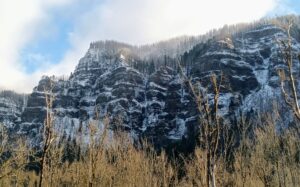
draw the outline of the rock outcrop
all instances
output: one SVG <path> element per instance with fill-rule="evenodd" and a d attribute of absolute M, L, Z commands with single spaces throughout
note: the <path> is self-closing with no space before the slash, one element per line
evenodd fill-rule
<path fill-rule="evenodd" d="M 66 134 L 75 137 L 79 130 L 87 133 L 87 127 L 90 120 L 96 118 L 100 119 L 106 115 L 110 117 L 112 124 L 109 128 L 112 132 L 117 128 L 129 132 L 134 139 L 145 138 L 150 139 L 157 147 L 164 146 L 186 139 L 194 139 L 198 128 L 198 114 L 195 101 L 185 81 L 180 75 L 174 56 L 168 58 L 164 55 L 160 57 L 150 58 L 151 54 L 145 57 L 144 54 L 139 56 L 141 50 L 126 44 L 119 44 L 115 42 L 94 42 L 90 47 L 86 54 L 80 61 L 72 75 L 66 81 L 51 77 L 44 77 L 34 89 L 28 98 L 27 106 L 21 111 L 15 113 L 20 116 L 20 120 L 11 119 L 18 127 L 18 133 L 28 136 L 38 144 L 41 140 L 41 134 L 46 112 L 45 103 L 45 89 L 50 87 L 55 98 L 53 105 L 53 110 L 55 118 L 55 128 L 58 134 Z M 212 100 L 210 77 L 212 73 L 223 79 L 220 97 L 219 108 L 220 115 L 227 118 L 240 112 L 260 112 L 268 109 L 273 101 L 281 97 L 276 69 L 284 67 L 278 44 L 275 39 L 287 38 L 285 32 L 281 29 L 272 25 L 262 25 L 246 31 L 239 32 L 231 36 L 211 39 L 196 45 L 190 50 L 177 56 L 181 56 L 184 73 L 195 83 L 199 82 L 199 88 L 207 92 L 207 97 Z M 293 50 L 297 53 L 300 49 L 299 41 L 293 40 Z M 295 64 L 295 70 L 300 69 Z"/>

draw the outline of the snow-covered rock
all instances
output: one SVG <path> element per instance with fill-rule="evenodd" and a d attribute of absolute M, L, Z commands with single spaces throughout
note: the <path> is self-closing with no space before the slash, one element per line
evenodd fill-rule
<path fill-rule="evenodd" d="M 134 135 L 134 138 L 146 138 L 150 140 L 157 146 L 167 146 L 172 143 L 181 140 L 194 139 L 198 128 L 198 114 L 195 101 L 185 80 L 180 76 L 175 57 L 182 54 L 183 70 L 193 83 L 200 82 L 200 88 L 208 92 L 207 96 L 211 101 L 214 97 L 211 93 L 212 87 L 210 77 L 212 73 L 223 77 L 219 106 L 219 114 L 227 118 L 241 110 L 246 113 L 257 111 L 268 110 L 272 100 L 280 100 L 281 94 L 278 86 L 277 68 L 283 64 L 277 43 L 275 39 L 287 38 L 283 30 L 271 25 L 263 25 L 251 30 L 239 32 L 230 37 L 212 39 L 206 42 L 187 48 L 184 54 L 182 50 L 177 54 L 168 58 L 162 52 L 160 58 L 151 58 L 156 47 L 135 47 L 125 44 L 114 42 L 96 42 L 92 43 L 85 56 L 81 59 L 71 76 L 65 80 L 54 79 L 50 77 L 44 77 L 30 95 L 26 107 L 18 111 L 19 106 L 5 98 L 0 98 L 0 115 L 4 109 L 8 117 L 11 109 L 11 114 L 16 115 L 19 120 L 9 120 L 18 127 L 18 133 L 30 137 L 37 145 L 42 139 L 41 133 L 46 113 L 45 102 L 45 88 L 51 87 L 54 97 L 53 110 L 55 118 L 55 127 L 58 134 L 75 137 L 78 131 L 87 132 L 88 123 L 97 118 L 102 119 L 105 115 L 109 116 L 111 122 L 109 127 L 112 133 L 115 129 L 121 129 Z M 293 39 L 293 50 L 299 51 L 300 44 Z"/>

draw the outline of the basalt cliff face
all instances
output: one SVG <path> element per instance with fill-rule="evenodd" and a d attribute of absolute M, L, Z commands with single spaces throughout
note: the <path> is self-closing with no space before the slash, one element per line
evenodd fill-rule
<path fill-rule="evenodd" d="M 35 145 L 42 141 L 42 129 L 46 113 L 45 94 L 45 89 L 50 88 L 54 98 L 53 106 L 54 124 L 57 133 L 75 138 L 79 132 L 88 135 L 88 124 L 93 120 L 101 119 L 105 116 L 109 117 L 112 125 L 108 126 L 112 134 L 115 129 L 121 129 L 129 133 L 133 139 L 147 138 L 159 147 L 167 146 L 175 142 L 194 140 L 199 128 L 198 115 L 195 100 L 186 82 L 180 74 L 177 61 L 179 57 L 184 74 L 196 84 L 199 89 L 206 91 L 208 100 L 214 99 L 211 90 L 212 85 L 210 78 L 212 73 L 216 74 L 218 78 L 223 77 L 219 105 L 219 115 L 230 121 L 239 113 L 254 114 L 269 110 L 282 101 L 277 72 L 278 68 L 285 68 L 277 41 L 287 37 L 284 31 L 276 26 L 266 24 L 238 32 L 231 36 L 217 37 L 198 43 L 196 39 L 188 42 L 190 46 L 184 43 L 187 39 L 182 40 L 180 50 L 176 51 L 174 45 L 171 51 L 157 53 L 154 47 L 136 47 L 116 42 L 93 42 L 85 55 L 79 62 L 75 70 L 68 79 L 61 79 L 50 77 L 43 77 L 39 84 L 29 96 L 25 106 L 22 102 L 18 104 L 6 104 L 5 98 L 0 98 L 0 109 L 9 108 L 17 112 L 8 114 L 2 112 L 0 116 L 17 115 L 7 119 L 16 132 L 30 138 Z M 287 124 L 291 115 L 285 107 L 278 107 L 283 116 Z M 296 39 L 292 39 L 293 50 L 296 54 L 300 49 L 300 44 Z M 294 63 L 295 72 L 299 72 L 298 63 Z M 104 126 L 100 121 L 100 129 Z"/>

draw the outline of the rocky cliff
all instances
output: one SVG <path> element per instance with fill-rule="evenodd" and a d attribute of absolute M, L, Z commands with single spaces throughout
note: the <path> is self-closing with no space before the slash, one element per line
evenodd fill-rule
<path fill-rule="evenodd" d="M 71 76 L 65 80 L 52 77 L 43 77 L 28 98 L 27 106 L 22 110 L 15 110 L 18 119 L 10 119 L 18 129 L 18 133 L 30 137 L 34 143 L 38 144 L 41 140 L 41 134 L 46 112 L 45 103 L 45 89 L 51 87 L 51 91 L 54 96 L 53 110 L 55 118 L 55 128 L 58 134 L 66 134 L 74 138 L 78 132 L 88 133 L 87 127 L 91 119 L 101 119 L 107 115 L 111 121 L 109 129 L 113 133 L 116 128 L 126 131 L 135 139 L 146 138 L 150 140 L 157 146 L 166 146 L 171 143 L 183 140 L 194 139 L 198 128 L 196 105 L 186 82 L 180 75 L 177 65 L 177 57 L 180 57 L 184 73 L 195 83 L 199 83 L 198 88 L 207 92 L 207 98 L 212 100 L 210 76 L 212 72 L 223 79 L 220 97 L 219 110 L 220 115 L 229 119 L 239 113 L 258 113 L 269 110 L 275 104 L 281 104 L 281 97 L 277 68 L 285 68 L 277 41 L 287 37 L 283 30 L 273 25 L 261 25 L 226 36 L 219 36 L 193 46 L 191 50 L 181 51 L 174 55 L 161 54 L 156 56 L 145 52 L 147 48 L 139 48 L 115 42 L 95 42 L 91 44 L 85 56 L 81 59 Z M 278 108 L 288 122 L 290 114 L 285 107 Z M 295 53 L 300 51 L 300 43 L 293 38 L 293 49 Z M 295 72 L 299 72 L 299 65 L 295 63 Z M 8 108 L 16 108 L 12 106 Z"/>

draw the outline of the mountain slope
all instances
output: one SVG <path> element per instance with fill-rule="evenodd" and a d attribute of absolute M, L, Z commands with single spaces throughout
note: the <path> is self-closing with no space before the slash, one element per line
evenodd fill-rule
<path fill-rule="evenodd" d="M 249 29 L 225 36 L 219 36 L 196 45 L 191 49 L 181 50 L 175 55 L 152 52 L 147 53 L 147 47 L 139 48 L 113 41 L 91 43 L 89 50 L 80 61 L 72 75 L 66 80 L 50 77 L 44 77 L 34 89 L 28 98 L 27 105 L 22 112 L 18 112 L 21 117 L 19 121 L 12 119 L 20 134 L 30 137 L 33 144 L 38 145 L 42 139 L 42 128 L 46 112 L 45 103 L 45 88 L 51 88 L 55 98 L 53 105 L 56 133 L 72 137 L 76 137 L 79 131 L 88 137 L 88 127 L 89 121 L 97 118 L 101 119 L 108 114 L 111 121 L 110 132 L 113 133 L 115 129 L 121 129 L 128 132 L 134 139 L 145 138 L 149 139 L 158 147 L 165 146 L 183 140 L 195 140 L 198 127 L 196 104 L 188 87 L 178 72 L 177 61 L 176 57 L 181 56 L 181 63 L 185 74 L 195 83 L 200 82 L 199 89 L 206 90 L 208 99 L 212 100 L 210 76 L 213 73 L 224 78 L 223 86 L 221 90 L 219 108 L 220 115 L 229 120 L 240 113 L 253 114 L 266 111 L 273 106 L 274 101 L 280 104 L 281 98 L 277 69 L 284 67 L 281 54 L 276 39 L 283 39 L 287 37 L 283 30 L 271 24 L 261 24 Z M 288 123 L 290 113 L 282 106 L 280 110 Z M 295 53 L 300 51 L 300 43 L 293 39 L 293 49 Z M 300 69 L 295 62 L 295 72 Z"/>
<path fill-rule="evenodd" d="M 0 91 L 0 122 L 3 122 L 4 124 L 5 125 L 12 128 L 14 126 L 14 122 L 22 120 L 20 119 L 22 112 L 23 112 L 27 102 L 27 95 L 23 94 L 18 94 L 12 91 Z"/>

